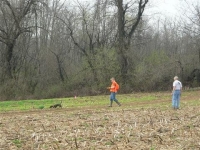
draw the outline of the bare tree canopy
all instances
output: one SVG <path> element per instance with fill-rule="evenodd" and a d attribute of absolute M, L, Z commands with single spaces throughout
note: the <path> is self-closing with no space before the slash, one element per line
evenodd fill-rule
<path fill-rule="evenodd" d="M 195 87 L 200 85 L 200 26 L 199 13 L 200 7 L 198 3 L 189 3 L 185 0 L 183 5 L 177 6 L 177 10 L 180 6 L 180 17 L 173 19 L 162 17 L 155 18 L 159 15 L 151 13 L 152 1 L 146 0 L 96 0 L 91 2 L 75 1 L 51 0 L 0 0 L 0 84 L 1 82 L 0 92 L 2 100 L 8 99 L 60 97 L 76 95 L 87 95 L 106 94 L 106 88 L 111 77 L 115 77 L 120 85 L 120 93 L 126 93 L 137 91 L 144 91 L 167 90 L 171 88 L 171 80 L 175 75 L 179 76 L 183 84 L 189 87 Z"/>
<path fill-rule="evenodd" d="M 12 72 L 14 71 L 14 67 L 12 63 L 13 53 L 14 47 L 16 43 L 16 41 L 19 37 L 22 34 L 26 32 L 30 32 L 32 27 L 32 25 L 28 24 L 24 24 L 26 23 L 25 20 L 27 16 L 31 17 L 31 11 L 32 7 L 36 4 L 36 0 L 32 0 L 26 1 L 25 0 L 15 1 L 2 0 L 0 4 L 1 12 L 1 17 L 0 36 L 0 41 L 6 45 L 5 54 L 5 67 L 6 72 L 5 72 L 8 77 L 11 78 L 13 77 Z"/>

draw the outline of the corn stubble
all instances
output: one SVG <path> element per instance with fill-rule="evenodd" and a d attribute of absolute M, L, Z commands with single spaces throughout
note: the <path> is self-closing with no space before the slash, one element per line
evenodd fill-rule
<path fill-rule="evenodd" d="M 129 109 L 123 110 L 121 107 L 120 110 L 104 110 L 98 111 L 91 110 L 67 111 L 63 109 L 63 111 L 43 111 L 31 113 L 9 114 L 0 114 L 0 150 L 10 149 L 15 150 L 21 149 L 26 150 L 54 150 L 79 149 L 83 150 L 102 149 L 110 149 L 115 150 L 119 149 L 124 150 L 140 149 L 147 150 L 151 149 L 174 150 L 181 150 L 200 149 L 200 107 L 192 107 L 186 106 L 179 110 L 175 111 L 170 108 L 163 110 L 157 108 L 139 109 Z"/>

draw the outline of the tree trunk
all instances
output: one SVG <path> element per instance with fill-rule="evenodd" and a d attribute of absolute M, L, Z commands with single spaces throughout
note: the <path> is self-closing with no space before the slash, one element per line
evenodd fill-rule
<path fill-rule="evenodd" d="M 126 52 L 127 54 L 127 49 L 125 47 L 125 37 L 124 24 L 125 26 L 124 21 L 124 17 L 125 17 L 124 15 L 123 0 L 118 0 L 117 4 L 118 10 L 118 32 L 119 36 L 118 41 L 118 54 L 120 66 L 120 76 L 122 80 L 123 78 L 123 82 L 124 84 L 127 79 L 128 67 L 128 60 L 127 56 Z"/>
<path fill-rule="evenodd" d="M 118 47 L 118 51 L 120 67 L 120 74 L 123 84 L 126 84 L 128 80 L 129 76 L 128 78 L 129 66 L 128 53 L 130 49 L 132 36 L 134 34 L 137 27 L 141 19 L 145 7 L 148 2 L 148 0 L 139 0 L 138 7 L 138 11 L 136 16 L 137 17 L 132 19 L 136 21 L 134 21 L 129 29 L 127 30 L 125 17 L 126 15 L 127 9 L 129 8 L 128 3 L 125 5 L 123 4 L 123 0 L 116 0 L 116 2 L 118 9 Z M 127 32 L 128 31 L 130 32 Z"/>
<path fill-rule="evenodd" d="M 13 55 L 13 51 L 15 43 L 14 40 L 13 42 L 6 45 L 7 46 L 6 55 L 6 63 L 5 61 L 6 65 L 6 76 L 9 78 L 13 78 L 12 71 L 12 61 L 11 63 Z"/>

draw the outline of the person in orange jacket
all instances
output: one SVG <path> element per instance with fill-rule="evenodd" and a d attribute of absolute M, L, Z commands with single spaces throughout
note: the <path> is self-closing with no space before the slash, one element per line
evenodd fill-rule
<path fill-rule="evenodd" d="M 118 84 L 115 80 L 116 79 L 112 77 L 110 80 L 112 84 L 111 85 L 111 86 L 107 88 L 109 89 L 111 94 L 110 95 L 110 103 L 109 107 L 113 107 L 112 106 L 114 100 L 120 107 L 121 105 L 116 98 L 116 94 L 119 89 L 119 85 Z"/>

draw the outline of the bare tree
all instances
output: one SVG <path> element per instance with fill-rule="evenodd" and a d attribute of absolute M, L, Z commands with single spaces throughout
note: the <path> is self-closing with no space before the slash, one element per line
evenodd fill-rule
<path fill-rule="evenodd" d="M 31 29 L 32 25 L 28 25 L 24 24 L 24 21 L 27 16 L 31 13 L 32 13 L 31 10 L 32 6 L 38 1 L 34 0 L 29 0 L 27 1 L 23 0 L 17 1 L 1 0 L 0 4 L 0 8 L 1 14 L 0 12 L 1 18 L 0 37 L 0 42 L 4 43 L 6 46 L 5 53 L 5 72 L 8 78 L 13 78 L 13 69 L 14 69 L 12 61 L 13 56 L 13 52 L 16 42 L 20 35 L 26 32 L 30 32 L 30 27 Z"/>
<path fill-rule="evenodd" d="M 184 37 L 187 37 L 188 39 L 189 40 L 185 42 L 188 43 L 185 47 L 188 45 L 191 45 L 186 49 L 187 55 L 188 53 L 187 58 L 188 58 L 191 56 L 192 56 L 188 64 L 189 64 L 188 67 L 189 68 L 187 74 L 188 75 L 187 79 L 193 87 L 194 86 L 199 86 L 200 84 L 200 6 L 198 2 L 196 3 L 189 4 L 189 2 L 190 1 L 186 0 L 184 1 L 187 7 L 188 8 L 182 8 L 183 11 L 186 12 L 182 18 L 182 32 L 184 33 Z M 190 41 L 189 43 L 187 42 Z M 186 60 L 188 61 L 188 59 Z"/>
<path fill-rule="evenodd" d="M 86 6 L 80 3 L 78 3 L 78 10 L 75 14 L 75 12 L 66 12 L 69 14 L 61 17 L 59 15 L 58 18 L 64 23 L 67 28 L 67 33 L 65 34 L 69 34 L 71 38 L 71 40 L 74 44 L 79 53 L 79 54 L 85 59 L 80 60 L 81 63 L 84 60 L 87 64 L 86 66 L 82 66 L 91 70 L 92 75 L 92 79 L 91 79 L 93 83 L 97 83 L 98 82 L 97 73 L 97 63 L 95 58 L 97 57 L 98 53 L 99 50 L 100 52 L 102 47 L 106 47 L 106 44 L 108 40 L 108 38 L 113 38 L 111 34 L 113 29 L 111 28 L 108 30 L 106 26 L 107 24 L 109 28 L 112 25 L 109 25 L 106 19 L 106 11 L 107 1 L 104 3 L 100 1 L 98 1 L 93 5 L 95 6 L 89 6 L 91 5 Z"/>
<path fill-rule="evenodd" d="M 125 1 L 121 0 L 115 0 L 118 10 L 118 51 L 120 59 L 121 71 L 120 73 L 124 83 L 128 82 L 127 81 L 127 77 L 129 68 L 128 51 L 130 49 L 131 41 L 132 37 L 136 30 L 139 23 L 140 22 L 147 3 L 148 3 L 148 0 L 130 1 L 125 4 L 123 2 Z M 127 19 L 127 16 L 130 16 L 130 19 Z M 133 8 L 131 6 L 137 6 Z"/>

